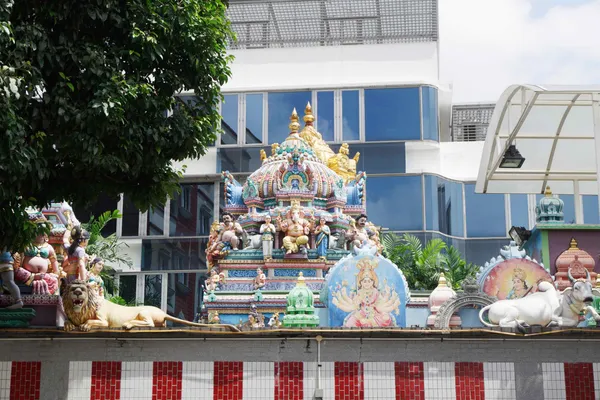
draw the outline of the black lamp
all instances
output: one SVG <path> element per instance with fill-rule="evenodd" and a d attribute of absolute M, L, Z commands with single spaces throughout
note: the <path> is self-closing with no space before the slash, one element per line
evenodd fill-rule
<path fill-rule="evenodd" d="M 511 144 L 506 151 L 500 164 L 500 168 L 521 168 L 525 160 L 525 159 L 519 152 L 514 144 Z"/>
<path fill-rule="evenodd" d="M 531 231 L 523 227 L 512 226 L 510 230 L 509 231 L 509 236 L 514 240 L 516 244 L 520 247 L 529 239 L 531 235 Z"/>

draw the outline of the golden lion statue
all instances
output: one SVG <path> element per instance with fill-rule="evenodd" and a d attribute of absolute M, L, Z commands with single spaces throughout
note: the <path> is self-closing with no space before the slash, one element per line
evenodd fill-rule
<path fill-rule="evenodd" d="M 93 328 L 121 328 L 129 330 L 135 327 L 166 327 L 166 320 L 189 326 L 204 327 L 210 328 L 221 327 L 235 332 L 239 332 L 238 328 L 232 325 L 218 324 L 200 324 L 176 318 L 167 314 L 157 307 L 149 306 L 143 306 L 131 307 L 119 305 L 99 297 L 91 288 L 89 284 L 81 280 L 75 280 L 63 290 L 61 290 L 64 309 L 68 319 L 64 327 L 65 331 L 71 331 L 77 329 L 81 331 L 88 331 Z"/>

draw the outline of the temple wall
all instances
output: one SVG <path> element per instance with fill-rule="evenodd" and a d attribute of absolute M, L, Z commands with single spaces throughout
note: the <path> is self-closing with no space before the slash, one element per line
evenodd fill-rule
<path fill-rule="evenodd" d="M 311 339 L 271 338 L 243 339 L 119 339 L 87 338 L 81 336 L 69 338 L 5 340 L 0 357 L 0 399 L 161 399 L 312 399 L 315 393 L 317 362 L 317 342 Z M 422 339 L 325 339 L 321 345 L 321 386 L 324 399 L 493 399 L 592 399 L 600 394 L 600 363 L 594 363 L 597 344 L 591 341 L 540 339 Z"/>

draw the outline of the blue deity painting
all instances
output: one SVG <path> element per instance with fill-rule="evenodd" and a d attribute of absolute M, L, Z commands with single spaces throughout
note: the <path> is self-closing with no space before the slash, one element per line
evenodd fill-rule
<path fill-rule="evenodd" d="M 366 328 L 389 327 L 406 327 L 406 304 L 409 294 L 405 278 L 399 269 L 390 261 L 383 257 L 364 253 L 359 255 L 343 258 L 330 271 L 325 282 L 330 326 L 337 327 L 353 327 Z"/>

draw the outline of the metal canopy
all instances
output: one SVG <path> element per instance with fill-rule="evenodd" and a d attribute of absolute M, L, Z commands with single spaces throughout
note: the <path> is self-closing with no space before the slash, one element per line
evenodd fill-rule
<path fill-rule="evenodd" d="M 230 43 L 230 49 L 241 49 L 282 47 L 333 46 L 338 45 L 419 42 L 436 42 L 438 37 L 438 17 L 437 0 L 230 0 L 227 13 L 237 37 L 236 41 Z"/>
<path fill-rule="evenodd" d="M 514 85 L 505 90 L 496 105 L 487 133 L 476 186 L 476 193 L 543 193 L 547 185 L 557 194 L 598 194 L 599 187 L 597 183 L 600 170 L 600 86 L 562 86 Z M 520 169 L 499 168 L 504 154 L 512 143 L 526 160 Z"/>

